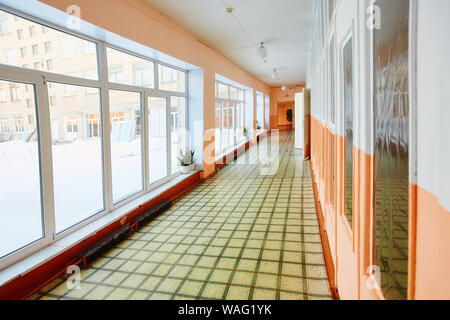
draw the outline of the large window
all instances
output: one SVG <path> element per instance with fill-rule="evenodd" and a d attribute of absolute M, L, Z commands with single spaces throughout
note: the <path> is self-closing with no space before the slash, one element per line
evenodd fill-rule
<path fill-rule="evenodd" d="M 245 140 L 246 136 L 244 132 L 245 126 L 245 93 L 243 89 L 221 83 L 216 81 L 215 124 L 215 150 L 216 156 L 221 156 Z"/>
<path fill-rule="evenodd" d="M 43 224 L 43 216 L 41 200 L 41 183 L 39 141 L 39 134 L 36 121 L 36 105 L 33 90 L 29 90 L 29 96 L 32 101 L 32 108 L 29 109 L 19 102 L 9 101 L 0 104 L 0 152 L 0 216 L 1 220 L 0 227 L 0 258 L 1 258 L 44 237 Z M 14 86 L 24 88 L 24 84 L 20 83 L 0 80 L 0 86 L 7 87 Z M 10 118 L 14 124 L 15 130 L 10 130 Z M 28 115 L 32 115 L 29 122 L 24 120 Z M 15 113 L 14 117 L 6 115 Z"/>
<path fill-rule="evenodd" d="M 27 19 L 0 10 L 0 26 L 2 33 L 0 48 L 0 200 L 2 222 L 0 226 L 0 269 L 30 253 L 58 239 L 152 190 L 161 182 L 175 177 L 179 172 L 177 157 L 179 151 L 189 148 L 187 133 L 187 77 L 185 71 L 161 65 L 156 61 L 108 45 L 102 42 L 42 25 Z M 7 65 L 22 66 L 20 71 L 12 71 Z"/>

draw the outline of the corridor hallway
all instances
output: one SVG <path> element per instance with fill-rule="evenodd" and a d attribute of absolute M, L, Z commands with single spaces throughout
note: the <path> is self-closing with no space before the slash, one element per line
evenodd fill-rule
<path fill-rule="evenodd" d="M 169 299 L 288 300 L 331 299 L 315 206 L 309 162 L 303 162 L 302 151 L 294 150 L 294 133 L 280 133 L 280 168 L 274 176 L 260 176 L 260 166 L 247 163 L 251 153 L 256 153 L 264 144 L 264 138 L 260 145 L 251 147 L 245 154 L 247 164 L 226 165 L 212 178 L 206 180 L 178 201 L 165 213 L 94 262 L 89 270 L 83 270 L 81 274 L 81 289 L 68 290 L 65 279 L 58 279 L 35 295 L 32 299 L 129 299 L 133 300 L 150 299 Z"/>

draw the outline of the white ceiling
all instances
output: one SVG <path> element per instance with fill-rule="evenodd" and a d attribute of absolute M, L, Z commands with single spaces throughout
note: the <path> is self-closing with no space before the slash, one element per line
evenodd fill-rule
<path fill-rule="evenodd" d="M 153 7 L 178 24 L 193 33 L 201 40 L 217 50 L 232 61 L 246 70 L 265 83 L 271 86 L 302 84 L 306 81 L 307 59 L 312 27 L 313 4 L 315 0 L 145 0 Z M 264 62 L 256 53 L 260 42 L 265 42 L 268 50 L 268 61 Z M 275 67 L 280 78 L 273 80 L 270 75 Z M 228 7 L 235 8 L 231 16 L 225 11 Z"/>

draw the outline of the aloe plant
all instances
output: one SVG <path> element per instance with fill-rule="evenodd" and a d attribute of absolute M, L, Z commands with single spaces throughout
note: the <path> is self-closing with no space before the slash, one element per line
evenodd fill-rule
<path fill-rule="evenodd" d="M 186 149 L 186 151 L 180 150 L 179 154 L 177 158 L 180 165 L 183 166 L 188 166 L 193 164 L 194 163 L 194 159 L 195 151 L 191 151 L 188 149 Z"/>

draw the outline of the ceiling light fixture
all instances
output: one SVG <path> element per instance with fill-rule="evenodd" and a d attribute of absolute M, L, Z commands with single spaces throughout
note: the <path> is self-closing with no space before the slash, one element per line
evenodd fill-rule
<path fill-rule="evenodd" d="M 282 87 L 282 91 L 286 91 L 287 89 L 287 88 L 284 84 Z"/>
<path fill-rule="evenodd" d="M 264 42 L 262 42 L 261 41 L 260 46 L 258 49 L 258 54 L 263 60 L 267 58 L 268 54 L 267 48 L 264 46 Z"/>
<path fill-rule="evenodd" d="M 276 70 L 277 69 L 273 69 L 272 73 L 271 74 L 272 79 L 277 79 L 278 78 L 278 74 Z"/>

